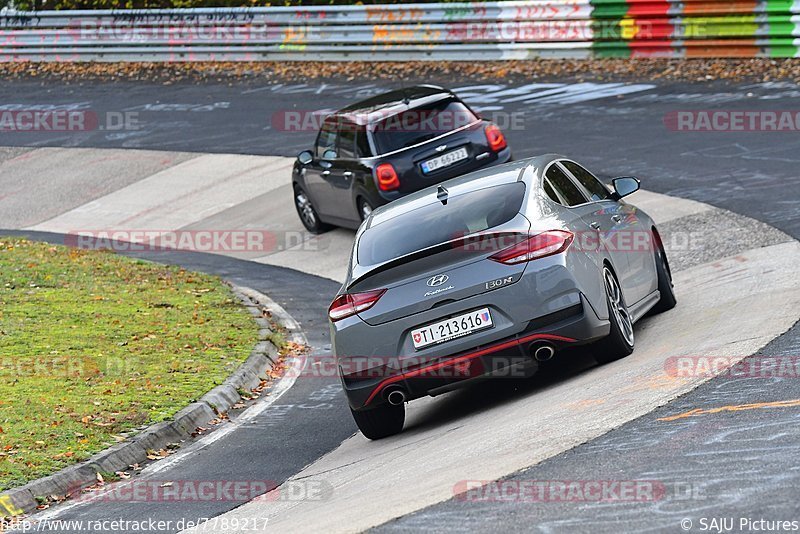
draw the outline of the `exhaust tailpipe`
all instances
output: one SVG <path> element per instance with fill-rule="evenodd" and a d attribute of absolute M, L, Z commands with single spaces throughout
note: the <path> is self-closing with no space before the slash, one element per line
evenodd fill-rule
<path fill-rule="evenodd" d="M 402 405 L 406 400 L 406 394 L 402 390 L 398 389 L 394 389 L 387 394 L 387 401 L 392 405 Z"/>
<path fill-rule="evenodd" d="M 554 346 L 548 343 L 532 345 L 531 351 L 534 357 L 537 361 L 542 362 L 550 360 L 554 356 L 555 352 Z"/>

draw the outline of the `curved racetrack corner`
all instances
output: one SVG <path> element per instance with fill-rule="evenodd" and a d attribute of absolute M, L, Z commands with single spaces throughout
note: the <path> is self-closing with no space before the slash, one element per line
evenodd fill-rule
<path fill-rule="evenodd" d="M 643 320 L 637 328 L 637 349 L 632 357 L 598 368 L 580 351 L 527 382 L 497 382 L 410 404 L 406 429 L 399 437 L 371 443 L 355 432 L 334 376 L 297 381 L 290 391 L 255 420 L 212 443 L 191 445 L 189 460 L 142 476 L 192 480 L 217 479 L 318 480 L 333 489 L 324 501 L 229 503 L 160 503 L 147 511 L 159 517 L 208 517 L 228 511 L 228 518 L 267 518 L 274 529 L 352 531 L 382 525 L 381 530 L 451 529 L 457 516 L 459 526 L 525 528 L 533 518 L 544 532 L 591 526 L 600 532 L 624 525 L 670 529 L 681 517 L 707 510 L 793 510 L 787 489 L 798 480 L 790 465 L 797 452 L 796 409 L 786 403 L 800 398 L 800 387 L 792 380 L 678 378 L 669 374 L 665 362 L 677 356 L 724 356 L 733 361 L 753 355 L 780 356 L 798 350 L 796 326 L 800 297 L 796 274 L 800 251 L 792 141 L 778 147 L 763 137 L 710 138 L 663 136 L 661 114 L 679 104 L 689 88 L 659 88 L 662 104 L 633 98 L 541 113 L 542 128 L 556 118 L 561 125 L 548 140 L 509 135 L 520 157 L 573 145 L 576 158 L 607 174 L 635 173 L 663 194 L 643 191 L 631 200 L 655 217 L 670 248 L 680 306 L 671 312 Z M 278 236 L 278 245 L 259 254 L 146 253 L 142 256 L 219 274 L 270 295 L 302 324 L 317 357 L 329 350 L 324 312 L 341 279 L 352 232 L 337 230 L 318 238 L 303 234 L 288 198 L 288 159 L 272 157 L 109 150 L 44 148 L 9 150 L 0 168 L 12 194 L 0 199 L 3 226 L 55 234 L 86 229 L 263 229 Z M 504 477 L 545 480 L 647 478 L 699 487 L 704 498 L 597 506 L 552 505 L 533 507 L 518 503 L 477 503 L 454 499 L 454 487 L 466 480 L 488 481 Z M 142 513 L 133 502 L 54 508 L 48 518 L 138 517 Z M 576 147 L 571 127 L 591 112 L 599 133 L 583 135 Z M 608 147 L 604 131 L 615 131 L 619 146 Z M 61 239 L 58 235 L 31 234 L 36 238 Z M 764 449 L 780 443 L 780 452 Z"/>

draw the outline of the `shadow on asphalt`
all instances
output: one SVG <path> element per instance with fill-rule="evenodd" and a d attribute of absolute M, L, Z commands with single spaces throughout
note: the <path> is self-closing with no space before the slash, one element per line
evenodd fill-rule
<path fill-rule="evenodd" d="M 531 378 L 493 378 L 437 397 L 430 408 L 406 423 L 404 433 L 432 429 L 447 423 L 468 418 L 477 413 L 498 407 L 534 395 L 547 395 L 548 389 L 568 379 L 593 371 L 597 366 L 592 356 L 591 346 L 563 349 L 551 361 L 540 364 L 538 371 Z"/>

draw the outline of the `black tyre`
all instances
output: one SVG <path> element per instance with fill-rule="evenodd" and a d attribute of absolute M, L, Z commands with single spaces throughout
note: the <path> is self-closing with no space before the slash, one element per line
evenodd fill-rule
<path fill-rule="evenodd" d="M 594 359 L 600 364 L 608 363 L 622 358 L 631 354 L 634 348 L 633 324 L 620 287 L 616 277 L 607 265 L 603 270 L 603 281 L 605 289 L 611 327 L 609 335 L 597 343 L 593 351 Z"/>
<path fill-rule="evenodd" d="M 294 190 L 294 204 L 300 219 L 304 227 L 310 232 L 314 234 L 319 234 L 329 230 L 331 226 L 321 222 L 317 213 L 310 199 L 304 190 L 297 185 Z"/>
<path fill-rule="evenodd" d="M 358 411 L 350 410 L 359 429 L 365 437 L 371 440 L 376 440 L 400 433 L 403 429 L 405 414 L 405 408 L 403 404 L 397 405 L 384 404 L 377 407 Z"/>
<path fill-rule="evenodd" d="M 653 315 L 667 311 L 675 307 L 677 302 L 674 292 L 671 273 L 665 251 L 659 239 L 656 244 L 655 258 L 658 282 L 658 289 L 660 293 L 660 299 L 656 305 L 650 310 L 650 314 Z"/>
<path fill-rule="evenodd" d="M 364 221 L 372 212 L 374 208 L 370 202 L 362 197 L 359 197 L 357 204 L 358 211 L 359 215 L 361 221 Z"/>

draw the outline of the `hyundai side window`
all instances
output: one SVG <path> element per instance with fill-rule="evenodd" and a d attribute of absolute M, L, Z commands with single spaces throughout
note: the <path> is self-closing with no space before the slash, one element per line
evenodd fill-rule
<path fill-rule="evenodd" d="M 561 200 L 554 191 L 552 186 L 547 178 L 545 178 L 543 186 L 545 192 L 549 198 L 553 201 L 557 203 L 562 204 Z"/>
<path fill-rule="evenodd" d="M 592 201 L 600 201 L 609 198 L 609 191 L 593 174 L 577 163 L 570 161 L 562 161 L 561 163 L 567 168 L 578 181 L 590 193 Z"/>
<path fill-rule="evenodd" d="M 583 194 L 577 186 L 557 165 L 553 164 L 546 170 L 546 175 L 552 187 L 555 191 L 563 200 L 562 204 L 566 203 L 567 206 L 574 206 L 586 203 L 588 200 Z"/>

